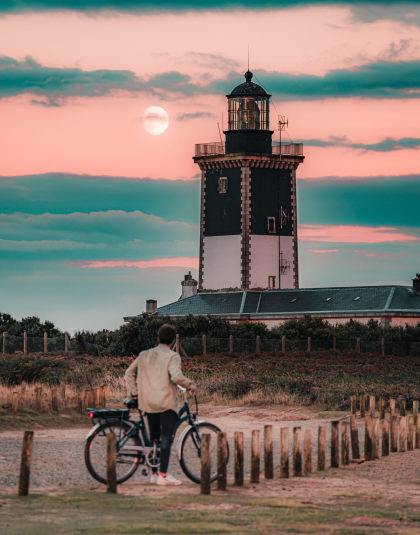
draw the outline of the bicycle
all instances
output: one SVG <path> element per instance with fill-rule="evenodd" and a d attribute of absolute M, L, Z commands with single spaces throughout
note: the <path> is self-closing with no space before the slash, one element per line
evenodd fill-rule
<path fill-rule="evenodd" d="M 148 471 L 159 468 L 159 445 L 151 442 L 145 423 L 144 415 L 141 410 L 137 408 L 137 401 L 127 398 L 124 402 L 127 408 L 123 409 L 87 409 L 94 425 L 86 437 L 84 454 L 86 466 L 92 477 L 101 483 L 107 483 L 106 450 L 107 434 L 114 432 L 116 439 L 116 461 L 117 483 L 123 483 L 133 476 L 139 467 L 143 465 L 143 474 L 147 475 Z M 212 471 L 211 481 L 217 480 L 217 435 L 221 431 L 216 425 L 203 421 L 197 421 L 198 411 L 198 402 L 194 394 L 196 411 L 192 414 L 186 395 L 186 389 L 178 387 L 182 391 L 184 403 L 178 412 L 178 422 L 175 432 L 186 421 L 187 425 L 178 438 L 177 449 L 177 457 L 183 471 L 189 479 L 196 483 L 200 483 L 201 469 L 201 433 L 211 433 L 210 451 Z M 138 421 L 130 420 L 130 409 L 138 409 L 140 417 Z M 229 449 L 227 449 L 227 463 L 229 455 Z"/>

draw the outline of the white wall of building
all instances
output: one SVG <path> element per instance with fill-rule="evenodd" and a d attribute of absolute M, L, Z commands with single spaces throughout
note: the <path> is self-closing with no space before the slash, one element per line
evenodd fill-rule
<path fill-rule="evenodd" d="M 275 287 L 285 289 L 294 288 L 293 237 L 285 236 L 263 235 L 250 235 L 250 288 L 268 288 L 268 277 L 273 275 L 276 277 L 275 282 Z M 280 250 L 283 254 L 283 259 L 290 261 L 290 269 L 284 274 L 280 274 L 280 286 L 279 283 Z"/>
<path fill-rule="evenodd" d="M 208 289 L 241 288 L 241 235 L 230 235 L 228 236 L 212 236 L 204 237 L 203 266 L 203 288 Z"/>

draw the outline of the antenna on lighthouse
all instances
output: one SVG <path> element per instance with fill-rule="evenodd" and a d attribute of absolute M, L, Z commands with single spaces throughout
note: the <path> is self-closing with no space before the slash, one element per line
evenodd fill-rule
<path fill-rule="evenodd" d="M 288 119 L 285 117 L 287 116 L 280 115 L 278 116 L 279 134 L 279 154 L 281 158 L 281 146 L 282 148 L 281 141 L 281 135 L 282 131 L 285 131 L 288 126 Z"/>

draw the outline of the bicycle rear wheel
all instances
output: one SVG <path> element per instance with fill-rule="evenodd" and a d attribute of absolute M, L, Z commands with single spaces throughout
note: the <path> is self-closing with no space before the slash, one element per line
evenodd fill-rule
<path fill-rule="evenodd" d="M 135 473 L 140 463 L 145 461 L 142 454 L 133 452 L 130 455 L 122 446 L 141 446 L 140 437 L 136 434 L 126 439 L 126 437 L 132 429 L 132 424 L 118 420 L 110 420 L 99 426 L 96 430 L 87 440 L 85 446 L 85 462 L 88 470 L 92 477 L 101 483 L 107 484 L 107 437 L 111 432 L 115 433 L 117 444 L 116 473 L 117 477 L 117 483 L 122 483 L 131 477 Z"/>
<path fill-rule="evenodd" d="M 217 480 L 217 436 L 221 431 L 216 425 L 205 422 L 197 423 L 198 433 L 194 427 L 190 427 L 181 442 L 179 450 L 179 460 L 182 469 L 189 479 L 196 483 L 200 483 L 201 475 L 201 435 L 207 433 L 211 435 L 210 448 L 211 472 L 211 481 Z M 229 456 L 229 449 L 227 449 L 227 463 Z"/>

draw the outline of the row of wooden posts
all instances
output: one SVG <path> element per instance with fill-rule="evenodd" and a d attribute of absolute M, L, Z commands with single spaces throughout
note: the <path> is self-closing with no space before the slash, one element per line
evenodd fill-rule
<path fill-rule="evenodd" d="M 28 354 L 28 338 L 27 331 L 24 331 L 23 336 L 23 354 L 26 355 Z M 6 354 L 6 348 L 7 332 L 2 332 L 2 351 L 4 357 Z M 68 333 L 65 333 L 64 338 L 64 353 L 67 354 L 69 353 L 69 338 Z M 43 344 L 43 352 L 46 353 L 48 352 L 48 334 L 44 331 Z"/>
<path fill-rule="evenodd" d="M 380 419 L 384 419 L 386 411 L 389 407 L 389 412 L 391 416 L 395 416 L 397 405 L 398 407 L 400 416 L 406 416 L 407 411 L 405 398 L 400 398 L 397 400 L 393 398 L 386 399 L 381 397 L 378 404 L 378 411 Z M 360 417 L 364 418 L 366 414 L 373 416 L 376 414 L 376 397 L 372 395 L 367 396 L 363 395 L 359 395 L 359 405 Z M 354 395 L 350 397 L 350 406 L 351 414 L 357 414 L 357 397 Z M 413 400 L 412 411 L 414 418 L 417 419 L 419 407 L 419 400 Z"/>

